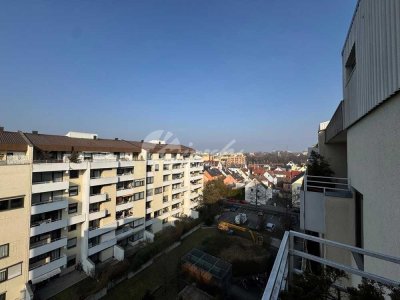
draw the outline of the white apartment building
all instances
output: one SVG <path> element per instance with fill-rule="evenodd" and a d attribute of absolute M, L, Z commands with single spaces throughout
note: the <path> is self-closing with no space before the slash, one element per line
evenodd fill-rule
<path fill-rule="evenodd" d="M 0 207 L 4 204 L 5 210 L 0 209 L 0 220 L 8 220 L 2 227 L 2 231 L 13 233 L 14 227 L 20 230 L 13 237 L 2 233 L 0 239 L 0 255 L 3 251 L 10 259 L 0 262 L 0 274 L 4 266 L 6 274 L 15 274 L 0 280 L 0 294 L 14 299 L 31 297 L 35 285 L 56 275 L 62 275 L 75 269 L 78 263 L 89 276 L 94 274 L 96 265 L 110 259 L 124 260 L 125 248 L 133 247 L 143 240 L 153 240 L 154 234 L 183 216 L 199 217 L 196 210 L 202 193 L 202 176 L 203 164 L 201 158 L 195 156 L 193 149 L 179 145 L 159 145 L 132 141 L 99 139 L 96 134 L 71 133 L 66 136 L 49 135 L 36 133 L 7 132 L 0 128 Z"/>
<path fill-rule="evenodd" d="M 343 86 L 343 99 L 329 122 L 321 123 L 318 133 L 318 150 L 327 160 L 335 173 L 334 177 L 328 178 L 314 177 L 309 174 L 305 177 L 305 186 L 301 201 L 301 210 L 302 228 L 325 238 L 395 257 L 400 257 L 400 237 L 397 231 L 400 215 L 400 189 L 398 181 L 400 166 L 400 31 L 400 1 L 391 1 L 359 0 L 342 52 Z M 374 258 L 348 254 L 325 246 L 321 251 L 322 256 L 354 266 L 361 270 L 396 280 L 400 279 L 400 269 L 399 265 L 382 262 Z"/>

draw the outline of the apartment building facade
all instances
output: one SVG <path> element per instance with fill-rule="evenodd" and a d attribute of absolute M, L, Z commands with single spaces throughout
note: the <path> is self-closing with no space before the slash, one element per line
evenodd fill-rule
<path fill-rule="evenodd" d="M 398 176 L 400 165 L 399 153 L 400 141 L 400 46 L 399 42 L 400 22 L 400 2 L 394 1 L 359 0 L 342 52 L 343 84 L 343 100 L 328 123 L 321 123 L 318 133 L 318 150 L 327 160 L 335 173 L 334 177 L 324 178 L 307 175 L 301 201 L 302 228 L 325 238 L 395 257 L 400 257 L 400 238 L 396 231 L 400 212 Z M 361 270 L 396 280 L 400 277 L 400 268 L 397 264 L 383 263 L 372 257 L 348 254 L 325 246 L 321 251 L 321 256 L 354 266 Z"/>
<path fill-rule="evenodd" d="M 0 205 L 6 207 L 0 214 L 5 229 L 0 238 L 0 255 L 4 252 L 5 258 L 0 260 L 0 271 L 5 270 L 4 281 L 0 281 L 0 293 L 9 299 L 29 298 L 37 284 L 80 267 L 89 275 L 93 275 L 97 265 L 110 259 L 123 260 L 126 249 L 146 240 L 152 240 L 154 234 L 184 215 L 198 217 L 196 210 L 202 193 L 202 181 L 198 174 L 202 172 L 202 160 L 194 155 L 194 149 L 179 145 L 158 145 L 131 141 L 98 139 L 96 134 L 71 133 L 67 136 L 46 135 L 37 133 L 8 132 L 0 130 Z"/>

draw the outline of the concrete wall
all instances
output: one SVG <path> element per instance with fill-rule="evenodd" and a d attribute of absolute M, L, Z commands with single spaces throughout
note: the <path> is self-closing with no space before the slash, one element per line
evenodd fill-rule
<path fill-rule="evenodd" d="M 347 149 L 345 143 L 331 144 L 325 144 L 325 135 L 326 133 L 324 129 L 318 133 L 318 137 L 319 153 L 326 158 L 325 159 L 330 163 L 331 169 L 335 172 L 334 177 L 347 177 Z"/>
<path fill-rule="evenodd" d="M 355 200 L 352 198 L 345 198 L 325 196 L 325 238 L 331 240 L 355 246 Z M 351 265 L 352 261 L 350 252 L 345 250 L 332 247 L 326 247 L 325 257 L 334 261 L 348 265 Z"/>
<path fill-rule="evenodd" d="M 301 229 L 314 231 L 320 233 L 325 233 L 325 215 L 324 194 L 315 192 L 306 192 L 302 191 L 300 195 L 301 209 L 301 225 L 300 223 Z"/>
<path fill-rule="evenodd" d="M 399 183 L 400 161 L 400 95 L 396 95 L 372 112 L 349 129 L 347 138 L 348 156 L 348 171 L 352 186 L 363 194 L 363 200 L 364 248 L 395 256 L 400 257 L 400 236 L 398 232 L 400 211 L 400 192 Z M 365 259 L 365 271 L 371 270 L 380 274 L 389 276 L 394 279 L 400 278 L 400 267 L 381 263 L 370 259 Z"/>

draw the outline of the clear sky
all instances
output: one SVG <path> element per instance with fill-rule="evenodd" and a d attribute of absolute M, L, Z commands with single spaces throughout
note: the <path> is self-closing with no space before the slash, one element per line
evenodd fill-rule
<path fill-rule="evenodd" d="M 189 144 L 200 150 L 223 148 L 232 141 L 229 148 L 236 150 L 254 151 L 279 149 L 302 150 L 316 141 L 317 124 L 330 118 L 342 97 L 341 70 L 341 51 L 357 0 L 248 0 L 236 1 L 232 0 L 86 1 L 0 1 L 0 124 L 9 130 L 39 131 L 45 133 L 64 134 L 69 131 L 94 132 L 105 138 L 144 139 L 157 130 L 169 132 L 182 143 Z"/>

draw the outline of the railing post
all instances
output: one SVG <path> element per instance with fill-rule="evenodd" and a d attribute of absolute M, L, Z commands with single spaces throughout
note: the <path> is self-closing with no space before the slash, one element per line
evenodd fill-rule
<path fill-rule="evenodd" d="M 292 254 L 292 249 L 294 249 L 294 236 L 289 231 L 288 249 L 289 263 L 289 268 L 288 272 L 289 278 L 289 283 L 291 283 L 293 278 L 294 264 L 294 257 Z"/>

